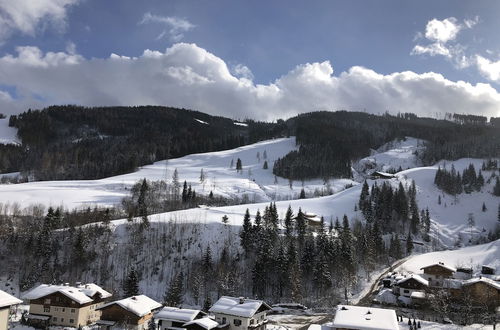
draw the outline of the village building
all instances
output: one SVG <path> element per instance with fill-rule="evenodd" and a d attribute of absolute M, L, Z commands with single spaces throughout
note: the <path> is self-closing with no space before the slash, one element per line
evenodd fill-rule
<path fill-rule="evenodd" d="M 21 303 L 22 303 L 22 301 L 11 295 L 1 290 L 0 291 L 0 330 L 7 330 L 9 327 L 9 322 L 11 314 L 11 306 L 17 305 Z"/>
<path fill-rule="evenodd" d="M 377 308 L 346 305 L 338 305 L 334 319 L 330 327 L 335 330 L 346 329 L 373 330 L 377 329 L 382 330 L 399 330 L 399 327 L 395 311 L 391 309 L 383 309 Z"/>
<path fill-rule="evenodd" d="M 456 271 L 453 276 L 456 279 L 464 280 L 471 279 L 473 275 L 473 269 L 470 267 L 458 267 Z"/>
<path fill-rule="evenodd" d="M 424 272 L 422 276 L 425 279 L 429 281 L 429 286 L 434 287 L 442 287 L 445 279 L 453 278 L 453 276 L 457 269 L 453 267 L 446 265 L 440 261 L 439 263 L 426 266 L 421 268 Z"/>
<path fill-rule="evenodd" d="M 102 330 L 117 329 L 121 329 L 126 328 L 132 330 L 139 330 L 148 329 L 148 323 L 153 317 L 153 312 L 163 306 L 154 300 L 144 295 L 138 295 L 116 301 L 110 302 L 99 307 L 99 309 L 102 313 L 101 319 L 97 322 Z"/>
<path fill-rule="evenodd" d="M 22 298 L 29 301 L 30 307 L 30 312 L 25 316 L 28 324 L 37 327 L 45 327 L 50 325 L 72 327 L 79 327 L 95 323 L 100 318 L 101 314 L 97 309 L 105 303 L 112 295 L 97 285 L 91 283 L 89 284 L 78 284 L 75 286 L 42 284 L 26 293 Z"/>
<path fill-rule="evenodd" d="M 500 283 L 484 277 L 477 278 L 473 278 L 462 283 L 462 288 L 466 296 L 470 297 L 470 299 L 474 304 L 481 305 L 496 306 L 494 307 L 500 306 Z"/>
<path fill-rule="evenodd" d="M 393 174 L 379 171 L 376 171 L 371 174 L 370 179 L 374 180 L 379 179 L 391 179 L 397 177 Z"/>
<path fill-rule="evenodd" d="M 209 312 L 215 316 L 215 321 L 221 325 L 221 327 L 228 324 L 228 330 L 256 329 L 261 330 L 265 330 L 267 322 L 267 312 L 271 310 L 271 307 L 263 301 L 259 300 L 248 299 L 241 297 L 239 298 L 223 296 L 210 308 Z"/>
<path fill-rule="evenodd" d="M 396 282 L 393 288 L 393 293 L 404 297 L 411 298 L 414 293 L 418 292 L 418 294 L 413 297 L 422 299 L 422 293 L 429 287 L 429 282 L 420 276 L 421 275 L 413 274 L 403 278 Z"/>
<path fill-rule="evenodd" d="M 228 326 L 219 326 L 219 323 L 208 317 L 204 317 L 202 318 L 193 320 L 184 324 L 183 327 L 187 330 L 211 330 L 216 328 L 219 329 L 228 329 Z"/>
<path fill-rule="evenodd" d="M 172 330 L 180 328 L 185 328 L 184 325 L 189 322 L 205 317 L 207 314 L 199 310 L 191 309 L 184 309 L 173 307 L 165 307 L 153 316 L 158 322 L 158 328 L 161 330 L 171 329 Z"/>
<path fill-rule="evenodd" d="M 495 268 L 491 266 L 487 265 L 482 265 L 481 270 L 481 274 L 484 275 L 495 275 Z"/>

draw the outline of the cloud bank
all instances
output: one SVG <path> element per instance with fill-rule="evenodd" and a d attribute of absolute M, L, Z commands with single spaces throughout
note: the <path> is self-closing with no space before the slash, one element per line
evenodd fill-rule
<path fill-rule="evenodd" d="M 448 112 L 470 113 L 491 116 L 499 116 L 500 94 L 488 84 L 471 84 L 463 81 L 453 82 L 434 72 L 419 74 L 409 71 L 383 75 L 367 68 L 356 66 L 335 76 L 332 65 L 329 61 L 301 64 L 269 84 L 255 84 L 250 70 L 242 65 L 232 71 L 221 58 L 194 44 L 178 43 L 162 52 L 146 50 L 138 57 L 130 57 L 113 54 L 108 58 L 87 59 L 76 53 L 60 52 L 43 52 L 35 47 L 18 47 L 17 54 L 0 57 L 0 85 L 14 87 L 17 95 L 10 95 L 5 89 L 0 97 L 0 112 L 11 113 L 25 111 L 29 105 L 33 107 L 54 104 L 109 105 L 164 105 L 194 109 L 214 114 L 243 119 L 250 118 L 265 120 L 291 116 L 299 113 L 317 110 L 360 110 L 373 113 L 392 112 L 412 112 L 426 116 L 434 116 Z"/>

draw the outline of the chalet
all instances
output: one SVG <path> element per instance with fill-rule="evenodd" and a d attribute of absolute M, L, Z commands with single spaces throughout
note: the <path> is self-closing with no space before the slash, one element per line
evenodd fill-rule
<path fill-rule="evenodd" d="M 121 329 L 125 328 L 133 330 L 139 330 L 148 329 L 148 323 L 153 317 L 153 312 L 163 306 L 161 304 L 144 295 L 138 295 L 105 304 L 98 309 L 102 312 L 101 319 L 97 322 L 102 330 L 117 329 Z"/>
<path fill-rule="evenodd" d="M 385 330 L 399 330 L 399 327 L 395 311 L 391 309 L 383 309 L 377 308 L 346 305 L 338 305 L 334 319 L 331 325 L 332 329 L 349 329 L 372 330 L 376 329 Z"/>
<path fill-rule="evenodd" d="M 453 277 L 456 279 L 467 280 L 467 279 L 471 279 L 473 274 L 473 269 L 469 267 L 458 267 Z"/>
<path fill-rule="evenodd" d="M 317 215 L 314 213 L 308 212 L 304 212 L 303 215 L 306 222 L 309 228 L 312 229 L 317 228 L 321 226 L 321 217 Z M 296 219 L 296 217 L 293 218 Z"/>
<path fill-rule="evenodd" d="M 205 313 L 199 310 L 191 309 L 184 309 L 173 307 L 165 307 L 153 316 L 158 322 L 158 327 L 160 330 L 173 329 L 184 328 L 184 324 L 205 317 L 206 315 Z"/>
<path fill-rule="evenodd" d="M 495 268 L 491 266 L 485 265 L 483 265 L 481 269 L 481 274 L 484 275 L 495 275 Z"/>
<path fill-rule="evenodd" d="M 429 282 L 419 275 L 413 274 L 411 276 L 405 277 L 397 282 L 396 283 L 393 288 L 393 292 L 394 294 L 410 298 L 414 292 L 422 292 L 429 287 Z"/>
<path fill-rule="evenodd" d="M 478 278 L 473 278 L 462 283 L 462 288 L 464 291 L 470 298 L 473 303 L 478 304 L 485 305 L 500 306 L 500 283 L 499 283 L 488 278 L 480 277 Z"/>
<path fill-rule="evenodd" d="M 271 307 L 263 301 L 250 299 L 223 296 L 210 308 L 209 312 L 215 316 L 215 321 L 222 326 L 227 324 L 229 330 L 255 329 L 262 330 L 266 330 L 267 318 L 267 312 L 271 310 Z"/>
<path fill-rule="evenodd" d="M 9 322 L 11 311 L 11 306 L 17 305 L 21 303 L 22 303 L 22 301 L 11 295 L 1 290 L 0 291 L 0 330 L 7 330 L 9 327 Z"/>
<path fill-rule="evenodd" d="M 26 316 L 28 324 L 38 327 L 45 327 L 49 325 L 73 327 L 79 327 L 95 323 L 100 318 L 101 314 L 97 309 L 105 303 L 112 295 L 97 285 L 93 284 L 88 284 L 72 286 L 68 284 L 62 285 L 51 285 L 43 284 L 24 294 L 23 299 L 28 300 L 30 305 L 30 312 Z"/>
<path fill-rule="evenodd" d="M 424 272 L 422 276 L 425 279 L 429 281 L 429 286 L 439 287 L 443 286 L 444 279 L 448 279 L 452 278 L 454 273 L 457 271 L 456 268 L 446 265 L 440 261 L 439 263 L 426 266 L 421 268 Z"/>
<path fill-rule="evenodd" d="M 379 171 L 376 171 L 371 174 L 370 179 L 374 180 L 377 179 L 391 179 L 397 177 L 393 174 Z"/>

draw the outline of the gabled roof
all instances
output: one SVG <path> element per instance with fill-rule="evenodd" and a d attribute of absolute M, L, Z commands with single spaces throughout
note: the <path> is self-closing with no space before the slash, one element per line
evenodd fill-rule
<path fill-rule="evenodd" d="M 399 330 L 399 326 L 397 320 L 395 311 L 391 309 L 383 309 L 377 308 L 346 305 L 338 305 L 334 320 L 332 324 L 332 328 L 362 329 L 360 330 Z"/>
<path fill-rule="evenodd" d="M 482 277 L 480 278 L 474 278 L 464 281 L 463 282 L 463 286 L 467 286 L 481 282 L 486 284 L 498 290 L 500 290 L 500 283 L 492 280 L 488 278 Z"/>
<path fill-rule="evenodd" d="M 409 276 L 399 280 L 398 282 L 397 280 L 397 285 L 401 284 L 411 279 L 414 279 L 424 285 L 427 286 L 429 285 L 428 281 L 423 278 L 419 275 L 415 274 L 413 274 Z"/>
<path fill-rule="evenodd" d="M 205 314 L 202 311 L 193 309 L 184 309 L 173 307 L 165 307 L 155 314 L 155 319 L 170 320 L 188 322 L 194 320 L 200 313 Z"/>
<path fill-rule="evenodd" d="M 424 270 L 431 267 L 437 266 L 448 270 L 452 272 L 456 272 L 457 270 L 456 268 L 443 264 L 445 263 L 440 262 L 438 263 L 432 264 L 421 268 L 421 270 Z"/>
<path fill-rule="evenodd" d="M 184 324 L 183 327 L 193 324 L 199 325 L 199 326 L 208 330 L 210 330 L 217 327 L 219 324 L 215 321 L 207 317 L 203 317 L 203 318 L 193 320 Z"/>
<path fill-rule="evenodd" d="M 0 308 L 15 305 L 22 303 L 23 302 L 19 299 L 1 290 L 0 291 Z"/>
<path fill-rule="evenodd" d="M 214 313 L 218 313 L 237 316 L 244 317 L 252 317 L 257 311 L 263 307 L 267 310 L 271 310 L 271 307 L 261 300 L 247 299 L 223 296 L 210 308 L 209 312 Z"/>
<path fill-rule="evenodd" d="M 112 305 L 118 305 L 124 309 L 140 317 L 141 317 L 150 313 L 154 310 L 162 307 L 162 305 L 154 300 L 144 295 L 140 295 L 131 297 L 108 303 L 96 309 L 101 310 L 106 308 Z"/>
<path fill-rule="evenodd" d="M 52 285 L 42 284 L 28 292 L 22 297 L 25 299 L 31 300 L 43 298 L 44 297 L 57 292 L 62 294 L 75 301 L 80 304 L 84 304 L 92 302 L 93 298 L 96 293 L 100 293 L 103 298 L 111 297 L 111 294 L 100 287 L 94 284 L 79 285 L 79 287 L 75 287 L 63 285 Z"/>

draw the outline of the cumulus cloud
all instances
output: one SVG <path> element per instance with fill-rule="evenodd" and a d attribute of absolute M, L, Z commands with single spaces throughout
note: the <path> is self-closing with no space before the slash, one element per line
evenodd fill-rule
<path fill-rule="evenodd" d="M 155 15 L 148 12 L 144 14 L 142 20 L 138 23 L 141 24 L 156 23 L 168 27 L 165 29 L 158 35 L 156 39 L 161 39 L 165 37 L 165 36 L 169 36 L 170 40 L 176 42 L 181 41 L 184 37 L 184 33 L 191 30 L 196 27 L 196 26 L 185 19 L 177 17 Z"/>
<path fill-rule="evenodd" d="M 492 81 L 495 81 L 500 83 L 500 60 L 495 62 L 483 57 L 477 54 L 476 59 L 476 63 L 479 70 L 482 75 L 488 79 Z"/>
<path fill-rule="evenodd" d="M 64 29 L 66 23 L 67 11 L 70 6 L 77 4 L 80 0 L 0 0 L 0 42 L 5 41 L 13 33 L 18 31 L 26 35 L 35 36 L 39 29 L 45 29 L 49 24 L 59 29 Z"/>
<path fill-rule="evenodd" d="M 471 84 L 461 81 L 453 82 L 436 73 L 419 74 L 408 71 L 384 75 L 358 65 L 336 75 L 330 62 L 310 63 L 299 65 L 270 84 L 257 84 L 249 76 L 229 69 L 225 61 L 195 44 L 177 43 L 163 52 L 147 50 L 139 57 L 122 56 L 114 54 L 108 58 L 98 58 L 86 59 L 79 55 L 64 52 L 54 53 L 44 53 L 35 47 L 18 47 L 16 55 L 7 55 L 0 58 L 0 85 L 14 86 L 19 97 L 11 102 L 0 100 L 1 112 L 24 111 L 31 101 L 37 104 L 128 105 L 156 104 L 196 109 L 213 114 L 239 118 L 273 119 L 316 110 L 364 110 L 374 113 L 391 112 L 414 112 L 421 115 L 433 116 L 437 113 L 458 112 L 498 116 L 500 107 L 500 94 L 488 84 Z M 239 70 L 246 71 L 242 65 Z M 19 105 L 26 107 L 19 109 Z"/>

